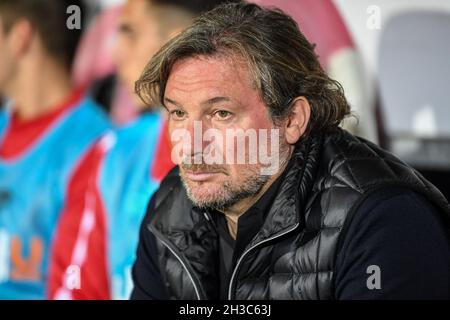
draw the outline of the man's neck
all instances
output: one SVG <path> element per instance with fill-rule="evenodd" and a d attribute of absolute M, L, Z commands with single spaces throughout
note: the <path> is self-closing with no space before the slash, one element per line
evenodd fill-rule
<path fill-rule="evenodd" d="M 70 94 L 73 88 L 68 72 L 61 66 L 49 58 L 39 60 L 39 62 L 29 63 L 21 68 L 14 84 L 12 84 L 9 96 L 14 100 L 14 111 L 20 120 L 31 120 L 51 112 L 61 104 Z"/>

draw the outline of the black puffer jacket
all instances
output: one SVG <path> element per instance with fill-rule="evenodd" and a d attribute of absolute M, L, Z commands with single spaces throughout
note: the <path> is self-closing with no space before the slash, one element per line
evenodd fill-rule
<path fill-rule="evenodd" d="M 262 228 L 250 243 L 234 267 L 229 288 L 229 299 L 334 299 L 333 275 L 335 270 L 335 263 L 343 237 L 356 209 L 373 191 L 389 186 L 405 186 L 422 194 L 438 208 L 447 227 L 450 226 L 450 207 L 438 190 L 415 171 L 389 153 L 366 141 L 355 137 L 343 130 L 337 129 L 323 137 L 314 137 L 303 143 L 294 153 L 295 163 L 286 174 Z M 176 299 L 218 299 L 218 248 L 217 235 L 206 212 L 198 212 L 188 199 L 175 168 L 166 178 L 155 196 L 155 209 L 148 227 L 155 234 L 158 244 L 160 269 L 170 297 Z"/>

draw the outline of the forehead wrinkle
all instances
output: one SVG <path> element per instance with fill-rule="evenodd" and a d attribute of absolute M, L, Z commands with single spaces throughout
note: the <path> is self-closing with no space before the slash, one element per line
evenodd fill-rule
<path fill-rule="evenodd" d="M 229 57 L 200 57 L 186 58 L 178 61 L 173 65 L 171 73 L 169 77 L 167 89 L 171 90 L 171 99 L 177 100 L 173 93 L 181 93 L 190 96 L 195 92 L 204 91 L 210 91 L 205 94 L 206 97 L 202 100 L 207 100 L 219 96 L 230 96 L 226 91 L 230 86 L 238 87 L 235 92 L 239 92 L 239 87 L 248 81 L 249 88 L 254 89 L 253 83 L 250 79 L 249 72 L 245 73 L 246 67 L 242 69 L 242 62 L 238 63 Z M 233 84 L 226 81 L 231 78 L 234 78 Z"/>

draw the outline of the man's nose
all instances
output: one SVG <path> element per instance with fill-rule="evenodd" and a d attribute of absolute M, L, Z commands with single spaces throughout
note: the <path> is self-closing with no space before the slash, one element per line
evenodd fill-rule
<path fill-rule="evenodd" d="M 203 133 L 205 129 L 205 123 L 201 120 L 197 119 L 193 119 L 186 122 L 185 130 L 186 134 L 183 140 L 184 147 L 186 151 L 185 152 L 186 156 L 193 156 L 197 154 L 202 154 L 203 150 L 205 146 L 205 142 L 203 140 Z"/>

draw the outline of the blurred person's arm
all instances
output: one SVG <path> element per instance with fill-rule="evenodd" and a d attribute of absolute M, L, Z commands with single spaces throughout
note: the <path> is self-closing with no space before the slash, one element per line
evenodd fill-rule
<path fill-rule="evenodd" d="M 101 141 L 94 145 L 80 162 L 70 181 L 64 205 L 53 240 L 53 244 L 50 259 L 50 269 L 48 283 L 48 299 L 110 299 L 110 287 L 107 263 L 107 234 L 106 213 L 97 184 L 97 179 L 105 151 Z"/>

